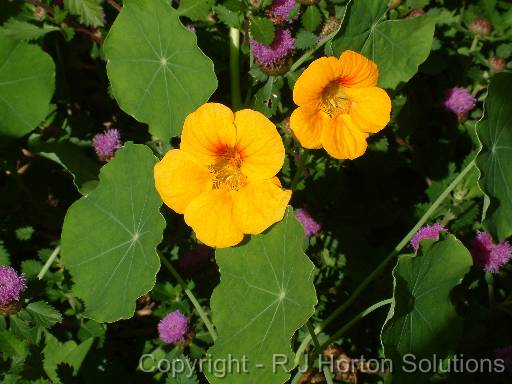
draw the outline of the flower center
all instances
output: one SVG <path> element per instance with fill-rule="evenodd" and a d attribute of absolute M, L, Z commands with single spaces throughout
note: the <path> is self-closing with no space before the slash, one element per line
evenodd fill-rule
<path fill-rule="evenodd" d="M 247 178 L 241 171 L 242 160 L 239 152 L 233 148 L 229 148 L 218 157 L 218 161 L 208 167 L 213 177 L 213 189 L 228 190 L 237 191 L 246 184 Z"/>
<path fill-rule="evenodd" d="M 322 99 L 320 108 L 327 114 L 331 117 L 341 114 L 349 114 L 351 106 L 351 102 L 347 94 L 343 90 L 338 81 L 333 81 L 326 87 L 322 95 Z"/>

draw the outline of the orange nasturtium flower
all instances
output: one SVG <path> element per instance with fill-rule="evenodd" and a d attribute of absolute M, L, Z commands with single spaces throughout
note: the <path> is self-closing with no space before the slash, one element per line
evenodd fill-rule
<path fill-rule="evenodd" d="M 376 133 L 385 127 L 390 120 L 391 102 L 389 97 L 383 89 L 377 87 L 378 77 L 378 69 L 376 64 L 358 53 L 351 51 L 345 51 L 339 59 L 335 57 L 323 57 L 312 62 L 297 80 L 293 92 L 293 100 L 299 106 L 292 114 L 290 120 L 290 126 L 294 134 L 304 148 L 314 149 L 323 147 L 332 157 L 339 159 L 355 159 L 366 152 L 367 144 L 366 140 L 370 133 Z"/>
<path fill-rule="evenodd" d="M 224 105 L 208 102 L 186 117 L 181 139 L 180 149 L 170 150 L 155 167 L 154 171 L 156 187 L 165 204 L 177 212 L 184 215 L 185 222 L 195 231 L 197 238 L 207 245 L 214 247 L 227 247 L 235 245 L 242 241 L 244 234 L 258 234 L 283 218 L 285 210 L 291 196 L 291 191 L 282 189 L 279 180 L 275 177 L 282 167 L 284 160 L 285 152 L 282 140 L 274 124 L 258 111 L 242 110 L 234 113 Z"/>

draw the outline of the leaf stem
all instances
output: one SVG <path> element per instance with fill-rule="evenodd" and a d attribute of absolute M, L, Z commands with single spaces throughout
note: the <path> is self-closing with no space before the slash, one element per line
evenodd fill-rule
<path fill-rule="evenodd" d="M 37 276 L 38 280 L 42 280 L 45 275 L 57 257 L 60 252 L 60 245 L 54 249 L 54 250 L 46 262 Z"/>
<path fill-rule="evenodd" d="M 475 165 L 474 159 L 468 164 L 450 184 L 438 197 L 421 218 L 393 250 L 357 287 L 348 299 L 327 318 L 316 327 L 315 331 L 317 335 L 329 325 L 341 314 L 351 306 L 363 292 L 384 270 L 387 266 L 400 252 L 409 242 L 420 227 L 424 225 L 435 211 L 453 190 L 464 178 L 467 174 Z M 304 339 L 298 349 L 295 358 L 295 366 L 299 363 L 301 356 L 305 351 L 311 342 L 311 336 L 307 335 Z"/>
<path fill-rule="evenodd" d="M 120 10 L 121 12 L 122 6 L 119 4 L 114 0 L 107 0 L 107 3 L 110 5 L 119 12 Z"/>
<path fill-rule="evenodd" d="M 217 334 L 213 326 L 204 310 L 195 296 L 189 288 L 183 278 L 179 274 L 170 262 L 159 252 L 159 256 L 162 262 L 165 266 L 179 283 L 190 300 L 198 313 L 200 317 L 203 321 L 214 342 L 217 338 Z"/>
<path fill-rule="evenodd" d="M 333 341 L 338 339 L 348 331 L 361 320 L 376 310 L 384 306 L 392 304 L 393 299 L 386 299 L 372 305 L 361 312 L 348 322 L 339 330 L 335 334 L 330 337 L 330 339 L 323 343 L 320 348 L 324 348 Z"/>
<path fill-rule="evenodd" d="M 291 182 L 291 184 L 290 189 L 295 190 L 297 186 L 303 177 L 306 164 L 309 157 L 310 152 L 305 149 L 304 149 L 301 156 L 300 157 L 296 172 Z"/>
<path fill-rule="evenodd" d="M 321 347 L 317 337 L 315 333 L 315 330 L 312 325 L 309 319 L 306 323 L 306 325 L 311 337 L 316 348 L 316 349 L 320 350 Z M 333 382 L 332 373 L 330 372 L 328 367 L 324 366 L 322 368 L 325 377 L 328 384 L 333 384 Z"/>
<path fill-rule="evenodd" d="M 240 32 L 238 29 L 231 27 L 229 32 L 230 40 L 230 68 L 231 94 L 232 108 L 236 111 L 240 109 L 242 105 L 241 99 L 240 80 L 239 56 L 240 42 Z"/>
<path fill-rule="evenodd" d="M 469 52 L 472 52 L 476 50 L 479 41 L 479 37 L 476 33 L 473 39 L 470 47 Z"/>

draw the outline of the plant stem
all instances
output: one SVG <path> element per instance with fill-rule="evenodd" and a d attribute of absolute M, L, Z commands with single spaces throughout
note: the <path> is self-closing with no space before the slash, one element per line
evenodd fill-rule
<path fill-rule="evenodd" d="M 60 251 L 60 245 L 54 249 L 54 250 L 37 276 L 38 280 L 42 280 L 45 275 L 55 260 L 58 255 Z"/>
<path fill-rule="evenodd" d="M 230 30 L 230 72 L 231 90 L 231 94 L 232 108 L 236 111 L 240 109 L 242 105 L 241 99 L 240 80 L 239 56 L 240 40 L 240 33 L 238 29 L 231 27 Z"/>
<path fill-rule="evenodd" d="M 384 260 L 363 280 L 346 301 L 339 307 L 315 329 L 316 334 L 320 333 L 355 302 L 360 295 L 384 270 L 392 259 L 393 260 L 408 243 L 421 226 L 425 224 L 431 216 L 446 198 L 463 179 L 467 174 L 475 165 L 474 159 L 468 164 L 450 184 L 439 196 L 415 225 Z M 295 365 L 297 365 L 301 356 L 305 351 L 311 342 L 311 336 L 307 335 L 303 340 L 297 351 L 295 359 Z"/>
<path fill-rule="evenodd" d="M 200 317 L 203 321 L 214 342 L 217 338 L 217 334 L 213 326 L 196 297 L 188 287 L 186 283 L 173 266 L 163 255 L 159 253 L 160 258 L 162 262 L 171 273 L 181 286 L 192 303 L 198 313 Z"/>
<path fill-rule="evenodd" d="M 475 36 L 474 37 L 471 45 L 469 51 L 472 52 L 476 50 L 478 42 L 479 42 L 479 36 L 475 34 Z"/>
<path fill-rule="evenodd" d="M 316 349 L 320 350 L 321 347 L 319 342 L 315 333 L 315 331 L 309 319 L 306 323 L 307 328 L 311 336 Z M 328 367 L 324 366 L 323 365 L 322 369 L 328 384 L 333 384 L 333 381 L 331 372 L 330 372 Z"/>
<path fill-rule="evenodd" d="M 121 12 L 122 6 L 119 4 L 114 0 L 107 0 L 107 3 L 110 5 L 119 12 L 120 10 Z"/>
<path fill-rule="evenodd" d="M 376 310 L 384 306 L 392 304 L 393 299 L 387 299 L 379 302 L 367 308 L 354 317 L 354 318 L 347 323 L 338 331 L 327 341 L 322 344 L 320 348 L 325 348 L 329 344 L 335 340 L 339 339 L 343 335 L 362 319 Z"/>
<path fill-rule="evenodd" d="M 302 179 L 304 174 L 304 170 L 310 153 L 308 150 L 304 149 L 301 156 L 300 157 L 296 172 L 291 182 L 291 190 L 295 190 L 297 186 Z"/>

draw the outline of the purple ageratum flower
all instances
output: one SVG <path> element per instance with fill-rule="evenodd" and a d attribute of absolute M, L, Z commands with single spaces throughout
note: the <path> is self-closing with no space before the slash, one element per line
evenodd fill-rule
<path fill-rule="evenodd" d="M 172 344 L 178 343 L 184 341 L 186 335 L 188 331 L 188 318 L 181 311 L 177 310 L 172 312 L 167 315 L 159 322 L 158 327 L 159 336 L 162 341 L 169 344 L 174 343 Z"/>
<path fill-rule="evenodd" d="M 288 16 L 296 4 L 296 0 L 274 0 L 269 8 L 267 12 L 269 16 L 273 19 L 282 23 L 284 21 L 288 18 Z"/>
<path fill-rule="evenodd" d="M 110 160 L 114 155 L 116 150 L 122 146 L 122 143 L 119 131 L 116 129 L 109 129 L 104 132 L 96 134 L 93 139 L 92 144 L 100 160 L 105 161 Z"/>
<path fill-rule="evenodd" d="M 418 251 L 420 245 L 420 241 L 424 239 L 433 239 L 438 240 L 440 232 L 447 232 L 447 228 L 438 223 L 434 224 L 435 225 L 421 227 L 411 240 L 410 243 L 413 248 L 415 252 Z"/>
<path fill-rule="evenodd" d="M 491 273 L 497 273 L 506 264 L 512 259 L 512 245 L 505 241 L 498 244 L 494 244 L 492 237 L 488 232 L 478 232 L 476 236 L 471 243 L 471 251 L 476 265 Z"/>
<path fill-rule="evenodd" d="M 251 39 L 251 45 L 252 51 L 259 64 L 266 65 L 270 65 L 286 57 L 294 48 L 295 41 L 290 31 L 286 29 L 276 28 L 274 40 L 270 46 L 266 46 L 260 43 L 255 40 Z"/>
<path fill-rule="evenodd" d="M 304 233 L 306 237 L 310 237 L 314 235 L 320 231 L 321 225 L 310 215 L 309 211 L 303 208 L 296 210 L 295 215 L 296 219 L 303 225 L 304 229 Z"/>
<path fill-rule="evenodd" d="M 21 295 L 26 288 L 26 280 L 23 274 L 18 274 L 15 269 L 9 266 L 0 266 L 0 306 L 5 306 L 11 303 L 19 300 Z"/>
<path fill-rule="evenodd" d="M 499 359 L 503 360 L 505 366 L 511 373 L 512 371 L 512 346 L 508 346 L 496 350 L 495 353 L 496 358 Z"/>
<path fill-rule="evenodd" d="M 465 115 L 474 108 L 476 104 L 476 100 L 471 94 L 468 90 L 462 87 L 454 87 L 446 91 L 443 101 L 443 106 L 448 110 L 460 116 L 464 116 Z"/>

